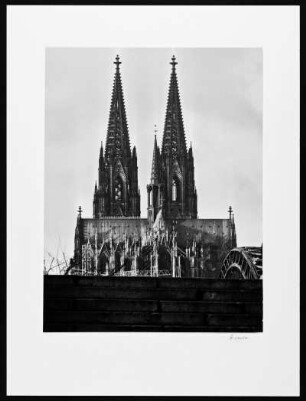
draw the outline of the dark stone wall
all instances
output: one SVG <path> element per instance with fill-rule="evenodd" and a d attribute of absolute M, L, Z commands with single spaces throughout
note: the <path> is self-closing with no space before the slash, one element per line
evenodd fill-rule
<path fill-rule="evenodd" d="M 125 277 L 94 277 L 72 276 L 44 276 L 44 331 L 51 332 L 133 331 L 208 332 L 259 332 L 263 331 L 262 316 L 262 280 L 185 279 L 169 278 Z"/>

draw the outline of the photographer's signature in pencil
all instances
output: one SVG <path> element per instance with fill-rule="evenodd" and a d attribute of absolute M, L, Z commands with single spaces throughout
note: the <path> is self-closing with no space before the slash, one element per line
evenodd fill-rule
<path fill-rule="evenodd" d="M 244 335 L 231 334 L 229 338 L 231 340 L 248 340 L 248 337 Z"/>

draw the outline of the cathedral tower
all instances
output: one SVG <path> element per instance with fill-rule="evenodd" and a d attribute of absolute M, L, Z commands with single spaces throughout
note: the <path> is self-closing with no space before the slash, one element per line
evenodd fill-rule
<path fill-rule="evenodd" d="M 147 187 L 148 195 L 148 215 L 149 223 L 153 224 L 155 220 L 157 214 L 162 205 L 163 199 L 162 200 L 163 189 L 163 185 L 161 181 L 161 159 L 160 150 L 157 144 L 156 131 L 155 132 L 153 154 L 150 183 Z"/>
<path fill-rule="evenodd" d="M 192 148 L 187 151 L 180 99 L 176 71 L 177 62 L 173 55 L 171 62 L 172 67 L 167 105 L 161 152 L 160 153 L 155 140 L 153 155 L 151 182 L 147 187 L 148 193 L 148 216 L 150 220 L 154 219 L 156 215 L 156 211 L 163 207 L 163 215 L 168 219 L 187 218 L 197 218 L 197 196 L 194 179 L 194 162 Z M 153 169 L 153 165 L 156 172 L 152 181 Z"/>
<path fill-rule="evenodd" d="M 111 102 L 107 134 L 105 152 L 101 143 L 99 162 L 98 184 L 95 185 L 93 205 L 93 217 L 97 218 L 109 216 L 140 216 L 140 195 L 138 185 L 138 172 L 136 148 L 131 151 L 123 92 L 119 65 L 121 64 L 118 54 L 115 63 L 116 67 Z"/>

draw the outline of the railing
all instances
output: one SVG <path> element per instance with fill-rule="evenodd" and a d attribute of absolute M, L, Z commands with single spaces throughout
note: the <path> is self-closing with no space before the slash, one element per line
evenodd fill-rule
<path fill-rule="evenodd" d="M 167 276 L 171 276 L 171 272 L 168 271 L 170 270 L 159 270 L 157 275 L 151 274 L 151 272 L 147 270 L 140 271 L 138 270 L 136 271 L 123 271 L 113 274 L 117 277 L 122 276 L 128 277 L 135 276 L 156 277 Z"/>
<path fill-rule="evenodd" d="M 137 270 L 121 271 L 114 273 L 110 272 L 110 273 L 90 271 L 86 271 L 79 269 L 74 269 L 71 273 L 72 275 L 89 276 L 102 276 L 129 277 L 137 276 L 150 277 L 163 277 L 167 276 L 171 277 L 172 273 L 168 270 L 159 270 L 157 275 L 149 270 Z"/>

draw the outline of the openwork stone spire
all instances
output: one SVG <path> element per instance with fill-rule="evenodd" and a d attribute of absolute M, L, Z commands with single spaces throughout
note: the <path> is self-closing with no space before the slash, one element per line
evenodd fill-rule
<path fill-rule="evenodd" d="M 131 152 L 127 121 L 119 66 L 121 64 L 118 54 L 114 63 L 116 66 L 111 103 L 105 150 L 105 154 L 103 156 L 103 147 L 101 142 L 99 161 L 99 183 L 94 193 L 93 208 L 93 214 L 95 218 L 101 218 L 107 216 L 140 216 L 140 195 L 138 185 L 138 173 L 136 147 Z"/>
<path fill-rule="evenodd" d="M 151 176 L 151 184 L 157 184 L 159 183 L 160 173 L 160 152 L 159 148 L 157 144 L 156 133 L 156 129 L 155 131 L 155 135 L 153 153 L 152 163 Z"/>
<path fill-rule="evenodd" d="M 163 138 L 162 147 L 162 155 L 164 156 L 168 155 L 172 157 L 172 159 L 182 156 L 186 156 L 187 151 L 181 107 L 179 91 L 177 78 L 176 71 L 176 67 L 177 63 L 174 55 L 171 62 L 172 68 L 168 97 L 166 114 Z"/>
<path fill-rule="evenodd" d="M 162 208 L 165 219 L 192 218 L 197 218 L 197 197 L 194 179 L 194 162 L 191 148 L 187 153 L 185 136 L 176 70 L 177 63 L 174 55 L 170 63 L 172 67 L 166 112 L 165 124 L 164 128 L 161 155 L 155 141 L 154 146 L 151 177 L 150 183 L 147 187 L 148 195 L 148 215 L 150 223 L 155 220 L 158 211 Z"/>
<path fill-rule="evenodd" d="M 117 55 L 114 63 L 116 66 L 110 110 L 109 120 L 106 143 L 105 156 L 107 160 L 116 157 L 130 157 L 131 155 L 130 144 L 127 121 L 124 99 L 120 71 L 119 67 L 121 63 L 118 55 Z"/>

